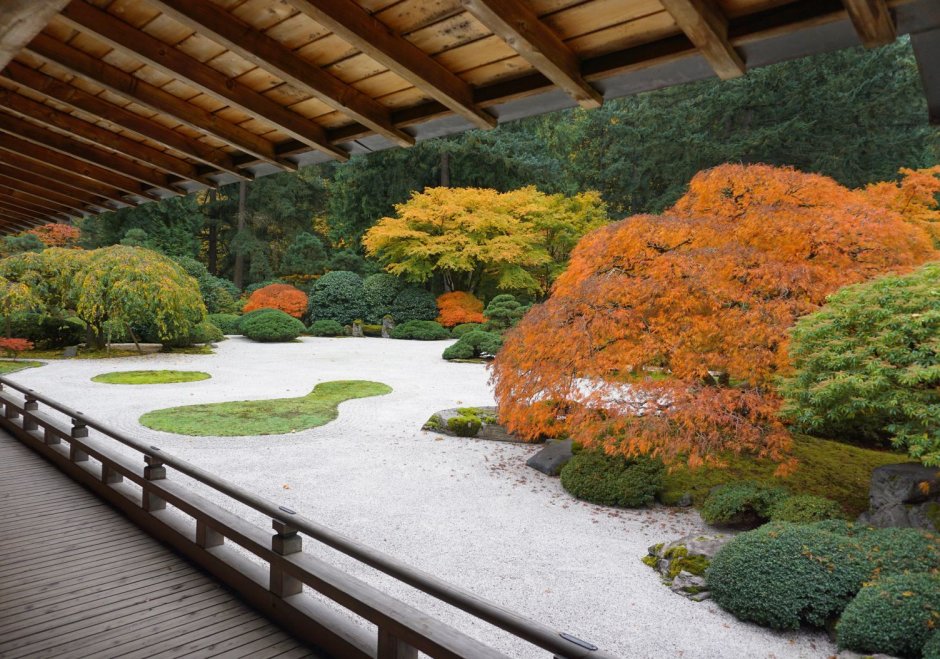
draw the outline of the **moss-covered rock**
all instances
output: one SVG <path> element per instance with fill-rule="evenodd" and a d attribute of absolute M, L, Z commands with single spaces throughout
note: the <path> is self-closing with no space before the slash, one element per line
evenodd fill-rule
<path fill-rule="evenodd" d="M 696 535 L 692 534 L 669 543 L 660 543 L 649 548 L 648 555 L 642 558 L 643 563 L 657 571 L 662 578 L 664 584 L 668 585 L 674 592 L 697 601 L 701 601 L 710 597 L 707 586 L 705 575 L 713 557 L 733 536 L 722 534 Z"/>

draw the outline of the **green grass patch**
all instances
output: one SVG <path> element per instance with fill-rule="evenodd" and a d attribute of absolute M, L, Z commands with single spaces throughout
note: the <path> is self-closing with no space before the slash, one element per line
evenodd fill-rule
<path fill-rule="evenodd" d="M 48 360 L 73 359 L 104 359 L 143 356 L 136 350 L 106 350 L 99 350 L 80 348 L 75 357 L 67 358 L 63 356 L 64 348 L 43 350 L 31 350 L 20 353 L 23 358 L 28 358 Z M 213 349 L 207 345 L 198 345 L 180 348 L 173 348 L 165 352 L 151 353 L 144 353 L 143 357 L 152 354 L 183 354 L 206 355 L 214 354 Z"/>
<path fill-rule="evenodd" d="M 101 383 L 114 384 L 129 384 L 133 385 L 148 384 L 162 384 L 192 382 L 205 380 L 211 377 L 208 373 L 196 371 L 162 370 L 140 370 L 138 371 L 123 371 L 100 374 L 93 377 L 92 381 Z"/>
<path fill-rule="evenodd" d="M 156 410 L 145 414 L 139 419 L 142 425 L 157 430 L 192 436 L 235 436 L 284 434 L 321 426 L 335 419 L 338 414 L 338 405 L 346 400 L 384 395 L 392 391 L 391 387 L 379 382 L 352 380 L 324 382 L 317 385 L 309 395 L 303 397 L 252 401 L 242 401 L 186 406 Z"/>
<path fill-rule="evenodd" d="M 695 506 L 701 506 L 711 487 L 733 481 L 749 480 L 772 487 L 786 486 L 793 494 L 811 494 L 831 499 L 839 503 L 847 513 L 854 517 L 868 508 L 868 495 L 872 469 L 882 465 L 909 461 L 908 457 L 901 454 L 866 449 L 839 442 L 800 435 L 794 437 L 793 454 L 799 462 L 798 470 L 789 477 L 778 478 L 773 475 L 777 465 L 770 460 L 756 460 L 746 455 L 724 456 L 728 466 L 723 469 L 702 468 L 692 471 L 682 466 L 664 476 L 664 488 L 659 497 L 664 504 L 674 504 L 687 492 L 691 493 Z"/>
<path fill-rule="evenodd" d="M 0 375 L 4 375 L 30 368 L 40 367 L 44 365 L 43 362 L 36 361 L 12 360 L 0 360 Z"/>

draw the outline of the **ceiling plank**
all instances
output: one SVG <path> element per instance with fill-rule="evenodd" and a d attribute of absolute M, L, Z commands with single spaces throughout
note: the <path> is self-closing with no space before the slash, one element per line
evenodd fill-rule
<path fill-rule="evenodd" d="M 499 0 L 462 0 L 463 6 L 497 36 L 504 41 L 547 78 L 570 95 L 584 108 L 598 108 L 603 102 L 603 96 L 582 77 L 578 58 L 566 44 L 524 4 Z"/>
<path fill-rule="evenodd" d="M 135 194 L 145 191 L 140 184 L 177 193 L 167 176 L 155 170 L 109 152 L 51 131 L 24 120 L 5 113 L 0 113 L 0 130 L 34 144 L 47 148 L 105 170 L 112 172 L 115 183 L 120 183 L 120 188 Z"/>
<path fill-rule="evenodd" d="M 889 9 L 885 0 L 843 0 L 844 6 L 859 37 L 860 42 L 867 48 L 874 48 L 894 42 L 897 37 L 896 29 Z"/>
<path fill-rule="evenodd" d="M 32 38 L 43 30 L 51 19 L 64 7 L 68 4 L 68 0 L 3 0 L 0 4 L 0 68 L 4 67 Z"/>
<path fill-rule="evenodd" d="M 413 146 L 415 138 L 392 124 L 390 111 L 378 101 L 331 75 L 318 66 L 303 60 L 282 44 L 249 26 L 225 10 L 209 2 L 193 2 L 189 0 L 151 0 L 150 4 L 154 5 L 178 22 L 224 46 L 244 59 L 277 76 L 292 86 L 317 98 L 334 109 L 341 112 L 400 146 Z"/>
<path fill-rule="evenodd" d="M 46 199 L 37 199 L 18 189 L 0 182 L 0 194 L 4 195 L 8 200 L 23 208 L 31 209 L 37 212 L 44 213 L 54 213 L 63 214 L 71 217 L 77 214 L 71 208 Z"/>
<path fill-rule="evenodd" d="M 110 199 L 125 203 L 121 193 L 126 193 L 158 201 L 158 196 L 144 190 L 144 186 L 137 181 L 81 160 L 0 130 L 0 149 L 15 154 L 24 156 L 41 164 L 50 166 L 70 174 L 76 174 L 85 179 L 89 179 L 94 183 L 100 183 L 103 189 L 111 189 L 115 191 L 107 195 Z"/>
<path fill-rule="evenodd" d="M 7 151 L 2 153 L 2 162 L 0 166 L 13 169 L 12 175 L 23 180 L 28 180 L 34 183 L 45 187 L 50 185 L 63 193 L 74 197 L 78 195 L 82 196 L 90 195 L 102 199 L 91 203 L 107 208 L 107 202 L 117 202 L 123 205 L 132 206 L 138 205 L 136 201 L 125 199 L 119 191 L 104 184 L 51 166 L 43 162 L 31 159 L 21 154 Z M 0 134 L 0 142 L 4 135 Z"/>
<path fill-rule="evenodd" d="M 26 47 L 30 52 L 58 65 L 76 75 L 90 80 L 114 93 L 129 99 L 155 112 L 170 116 L 193 129 L 207 134 L 263 161 L 288 169 L 297 170 L 296 164 L 278 157 L 271 142 L 232 123 L 224 120 L 128 73 L 44 34 L 40 34 Z"/>
<path fill-rule="evenodd" d="M 11 91 L 0 89 L 0 105 L 23 117 L 50 127 L 56 128 L 92 144 L 104 147 L 132 159 L 144 162 L 167 173 L 214 188 L 214 182 L 198 173 L 196 166 L 169 154 L 128 138 L 69 114 Z"/>
<path fill-rule="evenodd" d="M 4 196 L 0 193 L 0 210 L 9 214 L 17 214 L 21 219 L 33 221 L 40 224 L 49 222 L 54 214 L 37 212 L 29 209 L 22 208 L 11 202 Z"/>
<path fill-rule="evenodd" d="M 479 128 L 490 128 L 496 125 L 496 118 L 474 104 L 472 87 L 419 48 L 398 35 L 353 0 L 283 0 L 288 4 L 332 31 L 345 41 L 435 99 Z"/>
<path fill-rule="evenodd" d="M 39 226 L 45 222 L 40 223 L 33 220 L 23 220 L 11 214 L 5 213 L 3 209 L 0 209 L 0 232 L 11 235 Z"/>
<path fill-rule="evenodd" d="M 111 103 L 64 82 L 14 61 L 0 72 L 0 76 L 46 97 L 92 115 L 158 143 L 170 149 L 240 178 L 251 178 L 250 174 L 238 169 L 231 157 L 222 150 L 216 149 L 195 140 L 189 140 L 177 132 L 136 113 Z"/>
<path fill-rule="evenodd" d="M 123 52 L 127 53 L 190 86 L 214 97 L 290 135 L 294 138 L 341 161 L 348 160 L 349 154 L 329 141 L 325 129 L 317 123 L 298 114 L 177 49 L 138 29 L 105 11 L 88 4 L 82 0 L 73 0 L 59 16 L 64 22 Z"/>
<path fill-rule="evenodd" d="M 53 201 L 78 213 L 82 213 L 87 212 L 87 204 L 64 195 L 48 188 L 25 181 L 21 177 L 8 175 L 4 169 L 0 169 L 0 184 L 8 186 L 12 186 L 29 196 L 38 200 L 48 200 Z"/>
<path fill-rule="evenodd" d="M 664 7 L 674 19 L 679 27 L 709 63 L 721 79 L 731 79 L 746 74 L 746 65 L 728 38 L 728 20 L 710 0 L 660 0 Z"/>

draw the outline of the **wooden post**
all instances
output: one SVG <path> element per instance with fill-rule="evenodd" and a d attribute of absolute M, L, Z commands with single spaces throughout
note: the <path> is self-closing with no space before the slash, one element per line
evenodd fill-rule
<path fill-rule="evenodd" d="M 88 430 L 86 424 L 80 419 L 72 418 L 72 427 L 70 437 L 74 439 L 88 438 Z M 77 446 L 75 442 L 70 442 L 69 457 L 72 462 L 83 462 L 88 461 L 89 456 Z"/>
<path fill-rule="evenodd" d="M 101 472 L 101 481 L 106 484 L 112 484 L 121 483 L 123 480 L 123 476 L 105 463 L 102 463 Z"/>
<path fill-rule="evenodd" d="M 160 459 L 151 455 L 145 455 L 145 462 L 144 475 L 145 479 L 151 481 L 164 479 L 166 475 L 164 464 Z M 166 501 L 149 491 L 148 486 L 143 486 L 141 507 L 146 511 L 151 512 L 165 509 L 166 505 Z"/>
<path fill-rule="evenodd" d="M 196 541 L 197 545 L 203 548 L 209 548 L 224 545 L 224 536 L 211 527 L 202 519 L 196 519 Z"/>
<path fill-rule="evenodd" d="M 284 522 L 274 519 L 272 525 L 277 534 L 272 536 L 272 549 L 276 554 L 287 555 L 302 551 L 302 538 L 297 534 L 297 529 Z M 301 593 L 303 584 L 292 576 L 285 574 L 283 569 L 273 560 L 270 564 L 270 573 L 269 590 L 278 597 L 285 597 Z"/>
<path fill-rule="evenodd" d="M 35 419 L 27 412 L 31 411 L 38 410 L 38 402 L 33 394 L 27 393 L 25 396 L 24 410 L 22 428 L 25 430 L 34 430 L 38 428 L 38 425 Z"/>
<path fill-rule="evenodd" d="M 58 433 L 54 428 L 50 426 L 46 426 L 44 429 L 44 443 L 49 446 L 56 445 L 61 443 L 61 439 Z"/>

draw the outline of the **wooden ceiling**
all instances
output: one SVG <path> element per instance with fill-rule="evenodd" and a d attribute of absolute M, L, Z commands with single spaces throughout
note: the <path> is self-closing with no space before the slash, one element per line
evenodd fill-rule
<path fill-rule="evenodd" d="M 71 0 L 0 0 L 0 231 L 16 231 L 28 226 L 137 204 L 219 184 L 396 146 L 405 147 L 426 139 L 576 105 L 595 109 L 607 99 L 715 76 L 725 79 L 746 75 L 747 69 L 861 43 L 872 48 L 892 41 L 900 34 L 911 34 L 934 120 L 940 120 L 940 0 Z"/>

